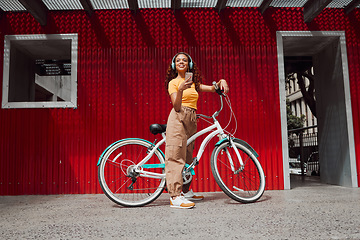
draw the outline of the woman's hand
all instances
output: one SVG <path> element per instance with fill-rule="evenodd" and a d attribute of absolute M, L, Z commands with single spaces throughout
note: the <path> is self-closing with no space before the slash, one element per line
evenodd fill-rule
<path fill-rule="evenodd" d="M 229 92 L 229 88 L 227 83 L 225 79 L 220 79 L 222 80 L 218 80 L 220 81 L 216 83 L 220 89 L 221 90 L 226 94 Z M 215 92 L 215 88 L 212 84 L 211 86 L 209 85 L 200 84 L 199 90 L 202 92 Z"/>
<path fill-rule="evenodd" d="M 221 79 L 217 84 L 220 89 L 226 94 L 229 92 L 229 88 L 227 83 L 225 79 Z"/>
<path fill-rule="evenodd" d="M 183 91 L 189 88 L 190 88 L 193 83 L 193 81 L 191 81 L 191 77 L 189 77 L 186 79 L 180 84 L 178 89 L 179 91 Z"/>

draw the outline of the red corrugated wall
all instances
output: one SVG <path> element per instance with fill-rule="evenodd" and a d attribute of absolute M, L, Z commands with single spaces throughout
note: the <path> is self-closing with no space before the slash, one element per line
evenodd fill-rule
<path fill-rule="evenodd" d="M 0 195 L 40 194 L 101 193 L 97 178 L 97 163 L 99 155 L 111 143 L 124 137 L 138 137 L 154 141 L 154 136 L 149 133 L 148 126 L 154 122 L 165 123 L 171 107 L 170 100 L 164 89 L 164 76 L 169 63 L 174 54 L 179 51 L 189 52 L 204 74 L 207 83 L 224 78 L 228 80 L 231 90 L 229 95 L 236 113 L 239 127 L 236 136 L 249 142 L 259 154 L 267 178 L 267 189 L 284 189 L 279 99 L 276 31 L 333 30 L 346 32 L 356 144 L 356 154 L 360 160 L 359 108 L 360 50 L 360 11 L 356 10 L 348 16 L 340 9 L 327 9 L 310 24 L 304 24 L 302 9 L 269 9 L 263 17 L 255 8 L 225 9 L 220 15 L 213 9 L 183 9 L 175 13 L 169 9 L 141 9 L 135 15 L 127 10 L 96 11 L 90 19 L 83 11 L 50 12 L 47 26 L 42 27 L 27 13 L 5 13 L 1 19 L 1 42 L 6 34 L 39 34 L 78 33 L 79 38 L 78 61 L 78 107 L 74 109 L 0 109 L 0 191 Z M 209 162 L 211 151 L 210 145 L 198 167 L 194 191 L 219 191 L 211 174 Z M 203 93 L 200 97 L 198 112 L 210 114 L 215 110 L 217 97 L 213 94 Z M 229 110 L 220 119 L 227 122 Z M 3 61 L 2 57 L 0 66 L 2 70 Z M 201 122 L 199 127 L 206 126 Z"/>

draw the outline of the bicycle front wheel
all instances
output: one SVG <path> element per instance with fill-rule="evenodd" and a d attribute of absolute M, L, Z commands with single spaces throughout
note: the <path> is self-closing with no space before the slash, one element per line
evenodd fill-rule
<path fill-rule="evenodd" d="M 159 197 L 163 191 L 165 184 L 165 178 L 155 178 L 139 174 L 134 171 L 134 166 L 146 157 L 153 146 L 153 144 L 143 139 L 126 139 L 115 143 L 105 150 L 98 168 L 98 176 L 100 185 L 106 196 L 116 203 L 128 207 L 136 207 L 145 205 L 150 203 Z M 164 157 L 160 150 L 156 150 L 152 157 L 146 162 L 147 167 L 146 171 L 159 174 L 164 174 L 164 164 L 165 162 Z"/>
<path fill-rule="evenodd" d="M 237 201 L 244 203 L 251 203 L 256 201 L 263 195 L 265 188 L 265 176 L 260 163 L 251 151 L 238 140 L 234 139 L 234 143 L 242 159 L 244 165 L 242 167 L 234 150 L 231 146 L 230 142 L 225 142 L 216 147 L 213 152 L 211 158 L 211 170 L 216 181 L 219 186 L 228 196 Z"/>

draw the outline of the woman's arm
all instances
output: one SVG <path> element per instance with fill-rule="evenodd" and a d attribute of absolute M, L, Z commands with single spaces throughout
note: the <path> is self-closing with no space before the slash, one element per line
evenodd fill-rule
<path fill-rule="evenodd" d="M 178 90 L 178 92 L 176 92 L 172 93 L 170 97 L 171 97 L 171 102 L 172 100 L 173 107 L 176 112 L 179 112 L 182 104 L 182 95 L 183 91 Z"/>
<path fill-rule="evenodd" d="M 229 88 L 227 83 L 225 79 L 221 79 L 217 84 L 220 89 L 224 91 L 225 94 L 229 92 Z M 215 92 L 215 88 L 212 84 L 211 86 L 209 85 L 200 84 L 200 89 L 198 89 L 202 92 Z"/>

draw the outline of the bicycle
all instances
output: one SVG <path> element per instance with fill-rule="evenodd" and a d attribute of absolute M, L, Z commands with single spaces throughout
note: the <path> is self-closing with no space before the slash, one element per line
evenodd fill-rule
<path fill-rule="evenodd" d="M 156 124 L 152 124 L 149 129 L 153 135 L 161 134 L 162 139 L 157 143 L 138 138 L 128 138 L 117 141 L 106 148 L 99 158 L 98 164 L 98 176 L 100 185 L 106 196 L 114 202 L 123 206 L 130 207 L 136 207 L 143 206 L 152 202 L 160 196 L 165 187 L 165 156 L 159 147 L 166 142 L 166 125 Z M 212 173 L 218 185 L 224 193 L 234 200 L 244 203 L 251 203 L 256 201 L 263 195 L 265 188 L 265 175 L 256 152 L 249 144 L 242 140 L 236 138 L 230 133 L 226 134 L 224 130 L 216 118 L 223 109 L 223 97 L 231 110 L 230 122 L 233 114 L 230 101 L 227 96 L 220 91 L 215 83 L 213 83 L 220 98 L 221 108 L 211 116 L 196 114 L 201 118 L 213 119 L 212 125 L 196 133 L 188 139 L 187 144 L 192 143 L 198 137 L 210 132 L 204 139 L 201 144 L 196 156 L 190 165 L 186 164 L 183 171 L 183 180 L 184 184 L 189 183 L 195 174 L 194 169 L 198 164 L 207 145 L 214 137 L 219 136 L 220 140 L 215 145 L 210 161 Z"/>

